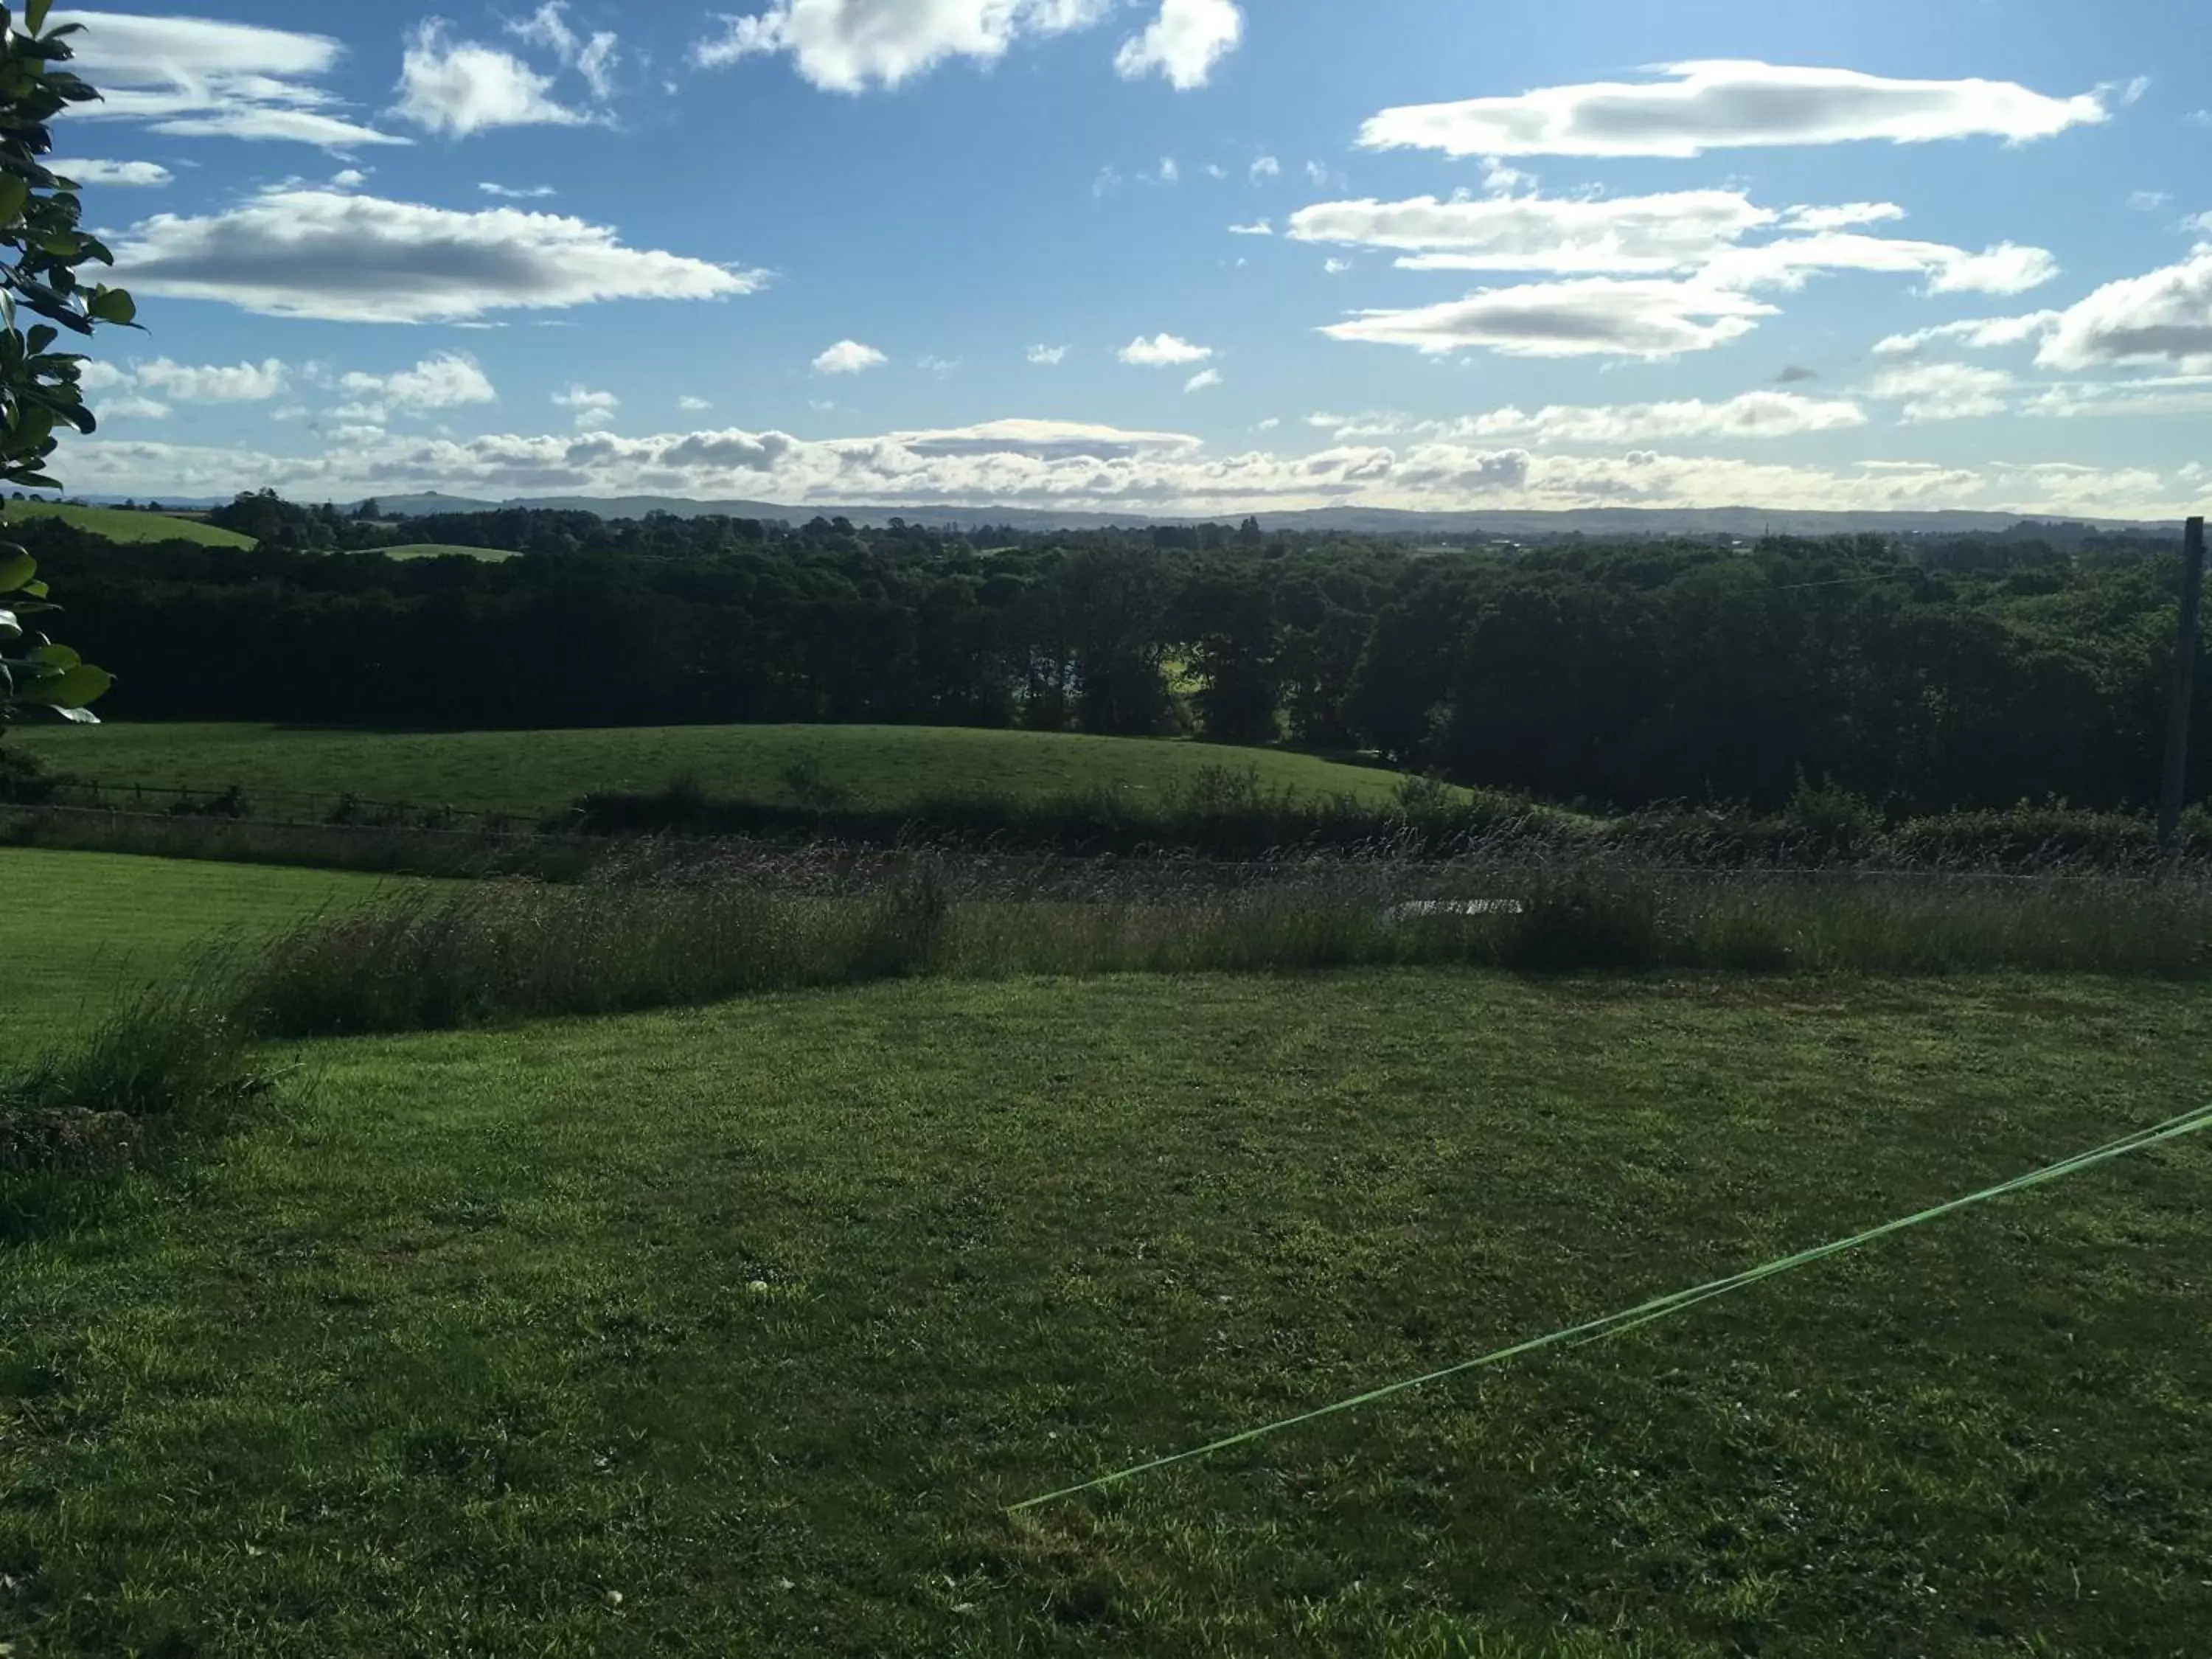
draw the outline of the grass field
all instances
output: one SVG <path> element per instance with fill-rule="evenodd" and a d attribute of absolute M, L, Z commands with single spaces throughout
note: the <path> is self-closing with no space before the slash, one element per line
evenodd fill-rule
<path fill-rule="evenodd" d="M 210 546 L 246 548 L 254 544 L 249 538 L 198 520 L 138 510 L 76 505 L 27 500 L 6 501 L 0 523 L 33 518 L 58 518 L 88 532 L 119 543 L 146 543 L 182 539 Z"/>
<path fill-rule="evenodd" d="M 395 546 L 375 550 L 393 559 L 410 560 L 453 556 L 467 557 L 485 562 L 502 562 L 520 556 L 512 551 L 455 544 L 418 544 Z"/>
<path fill-rule="evenodd" d="M 236 782 L 246 791 L 285 790 L 535 814 L 556 811 L 591 790 L 652 790 L 688 775 L 715 798 L 792 804 L 791 769 L 804 767 L 857 807 L 894 807 L 929 797 L 1056 798 L 1098 788 L 1156 793 L 1211 768 L 1255 769 L 1267 788 L 1388 799 L 1399 775 L 1274 750 L 1066 734 L 950 728 L 775 726 L 416 734 L 295 729 L 250 724 L 108 725 L 94 729 L 32 726 L 9 736 L 58 769 L 110 784 L 178 786 L 213 792 Z"/>
<path fill-rule="evenodd" d="M 1408 971 L 1308 976 L 902 984 L 499 1033 L 309 1046 L 311 1081 L 199 1158 L 113 1184 L 83 1214 L 9 1246 L 0 1389 L 0 1635 L 37 1654 L 648 1653 L 2175 1655 L 2212 1629 L 2212 1351 L 2200 1337 L 2212 1148 L 2187 1143 L 1924 1229 L 1620 1340 L 1413 1393 L 1097 1495 L 1009 1516 L 1007 1503 L 1829 1238 L 2026 1169 L 2203 1099 L 2212 1006 L 2199 992 L 2136 983 L 1577 981 Z"/>
<path fill-rule="evenodd" d="M 321 909 L 355 905 L 404 884 L 342 872 L 0 848 L 0 890 L 9 895 L 6 1017 L 0 1020 L 0 1062 L 15 1060 L 91 1024 L 125 993 L 169 975 L 196 945 L 224 933 L 264 937 Z"/>

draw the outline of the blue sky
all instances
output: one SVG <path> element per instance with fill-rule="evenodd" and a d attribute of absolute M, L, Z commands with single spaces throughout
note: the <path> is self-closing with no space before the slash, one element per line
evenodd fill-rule
<path fill-rule="evenodd" d="M 149 331 L 102 336 L 94 389 L 103 433 L 64 452 L 64 480 L 83 492 L 205 495 L 266 484 L 311 499 L 432 488 L 478 495 L 657 493 L 787 502 L 963 503 L 1207 513 L 1350 503 L 1433 508 L 1607 505 L 1974 507 L 2171 517 L 2212 493 L 2212 91 L 2172 71 L 2203 61 L 2201 19 L 2180 1 L 1865 0 L 1849 7 L 1578 0 L 1505 8 L 1450 0 L 720 0 L 723 8 L 526 3 L 410 11 L 304 0 L 194 0 L 190 10 L 81 11 L 82 69 L 111 98 L 58 133 Z"/>

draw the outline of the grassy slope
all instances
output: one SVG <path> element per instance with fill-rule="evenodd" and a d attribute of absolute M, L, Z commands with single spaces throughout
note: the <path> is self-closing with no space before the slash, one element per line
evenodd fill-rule
<path fill-rule="evenodd" d="M 60 518 L 84 531 L 121 544 L 183 540 L 212 546 L 245 548 L 254 544 L 249 538 L 198 520 L 135 510 L 27 501 L 6 502 L 0 521 L 40 517 Z"/>
<path fill-rule="evenodd" d="M 1942 1224 L 1621 1340 L 1418 1392 L 1095 1497 L 1010 1518 L 1006 1503 L 1845 1232 L 2164 1116 L 2201 1096 L 2212 1010 L 2200 993 L 2083 981 L 1959 986 L 1577 982 L 1403 972 L 1307 977 L 903 985 L 500 1034 L 319 1046 L 314 1088 L 178 1175 L 135 1176 L 87 1221 L 12 1246 L 0 1380 L 0 1635 L 37 1628 L 37 1651 L 1206 1654 L 2169 1654 L 2192 1650 L 2212 1620 L 2212 1356 L 2199 1334 L 2212 1147 L 2189 1144 Z"/>
<path fill-rule="evenodd" d="M 0 1062 L 16 1058 L 94 1021 L 119 993 L 167 975 L 193 946 L 228 931 L 249 937 L 275 930 L 328 905 L 356 903 L 393 884 L 381 878 L 311 870 L 201 863 L 125 856 L 0 848 L 0 891 L 9 895 L 6 1017 L 0 1020 Z"/>
<path fill-rule="evenodd" d="M 285 729 L 260 725 L 109 725 L 95 729 L 27 728 L 11 736 L 58 769 L 106 782 L 312 792 L 480 809 L 537 812 L 556 811 L 590 789 L 653 789 L 687 774 L 716 797 L 787 801 L 785 769 L 811 757 L 825 781 L 845 787 L 857 805 L 896 805 L 931 794 L 1054 797 L 1103 786 L 1144 791 L 1212 767 L 1255 768 L 1268 787 L 1385 799 L 1398 782 L 1397 775 L 1278 751 L 1076 735 L 940 728 L 776 726 L 438 734 L 395 734 Z"/>

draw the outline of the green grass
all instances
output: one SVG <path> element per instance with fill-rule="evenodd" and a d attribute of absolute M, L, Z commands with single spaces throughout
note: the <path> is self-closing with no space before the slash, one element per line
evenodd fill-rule
<path fill-rule="evenodd" d="M 2199 992 L 2130 982 L 1525 981 L 1456 972 L 1388 971 L 1313 976 L 903 983 L 655 1016 L 301 1048 L 314 1081 L 197 1159 L 120 1179 L 69 1224 L 9 1244 L 0 1367 L 0 1631 L 34 1654 L 658 1653 L 2162 1656 L 2197 1651 L 2212 1620 L 2212 1351 L 2201 1338 L 2212 1148 L 2187 1143 L 1940 1224 L 1628 1336 L 1407 1395 L 1098 1495 L 1010 1517 L 1007 1503 L 1819 1242 L 2022 1170 L 2203 1099 L 2212 1006 Z"/>
<path fill-rule="evenodd" d="M 119 543 L 153 543 L 169 540 L 183 540 L 216 547 L 247 548 L 255 544 L 250 538 L 194 520 L 138 510 L 25 500 L 5 501 L 0 522 L 40 518 L 58 518 L 88 533 Z"/>
<path fill-rule="evenodd" d="M 352 907 L 404 884 L 341 872 L 20 848 L 0 848 L 0 891 L 8 895 L 6 1014 L 0 1021 L 0 1062 L 23 1059 L 49 1042 L 79 1033 L 98 1020 L 120 995 L 165 978 L 198 945 L 226 933 L 249 939 L 270 935 L 320 910 Z"/>
<path fill-rule="evenodd" d="M 462 556 L 485 562 L 502 562 L 520 556 L 514 551 L 453 544 L 418 544 L 388 547 L 375 550 L 393 559 L 408 560 L 447 556 Z"/>
<path fill-rule="evenodd" d="M 1400 776 L 1283 751 L 1139 739 L 961 728 L 773 726 L 416 734 L 295 729 L 254 724 L 109 725 L 96 728 L 28 727 L 9 736 L 57 769 L 102 781 L 218 790 L 236 782 L 248 792 L 283 790 L 533 814 L 556 812 L 590 791 L 653 791 L 688 775 L 714 798 L 792 805 L 789 770 L 805 766 L 856 807 L 896 807 L 932 796 L 965 795 L 1033 799 L 1064 797 L 1100 787 L 1161 795 L 1207 768 L 1255 769 L 1265 787 L 1387 801 Z"/>

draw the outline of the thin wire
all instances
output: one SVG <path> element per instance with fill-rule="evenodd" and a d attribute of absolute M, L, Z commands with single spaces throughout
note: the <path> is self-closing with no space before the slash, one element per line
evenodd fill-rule
<path fill-rule="evenodd" d="M 1488 1367 L 1556 1345 L 1584 1346 L 1680 1313 L 1694 1305 L 1930 1222 L 1966 1208 L 2059 1179 L 2167 1141 L 2212 1127 L 2212 1105 L 2206 1105 L 2002 1182 L 1853 1235 L 1708 1283 L 1654 1298 L 1650 1301 L 1413 1377 L 1395 1382 L 1329 1404 L 1012 1504 L 1009 1510 L 1018 1511 L 1120 1483 L 1170 1465 L 1198 1458 L 1478 1369 Z"/>

